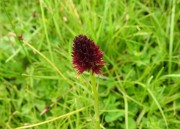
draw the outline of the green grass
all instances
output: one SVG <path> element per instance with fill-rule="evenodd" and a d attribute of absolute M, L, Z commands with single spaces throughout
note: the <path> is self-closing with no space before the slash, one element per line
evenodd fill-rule
<path fill-rule="evenodd" d="M 77 77 L 76 71 L 72 68 L 72 45 L 74 37 L 80 34 L 84 34 L 95 41 L 105 53 L 104 58 L 106 65 L 102 70 L 104 74 L 95 76 L 99 87 L 99 98 L 101 129 L 180 129 L 180 79 L 180 18 L 180 2 L 176 0 L 92 0 L 83 1 L 73 0 L 29 0 L 25 1 L 21 0 L 0 0 L 0 89 L 0 128 L 5 129 L 17 128 L 46 129 L 94 129 L 94 120 L 93 97 L 89 80 L 90 73 L 86 72 Z M 22 34 L 25 41 L 18 40 L 18 38 L 12 37 L 13 33 L 18 36 Z M 50 105 L 50 110 L 46 111 Z"/>

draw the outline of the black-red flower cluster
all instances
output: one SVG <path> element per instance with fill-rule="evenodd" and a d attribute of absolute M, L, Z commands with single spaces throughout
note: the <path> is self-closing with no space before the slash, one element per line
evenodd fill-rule
<path fill-rule="evenodd" d="M 73 60 L 73 67 L 78 70 L 78 74 L 82 74 L 83 72 L 87 70 L 88 71 L 92 70 L 92 73 L 101 74 L 103 73 L 99 70 L 105 65 L 105 63 L 102 58 L 103 57 L 103 53 L 99 48 L 99 46 L 95 44 L 93 40 L 88 39 L 88 37 L 84 35 L 78 35 L 80 36 L 75 37 L 73 45 L 73 50 L 72 54 Z"/>

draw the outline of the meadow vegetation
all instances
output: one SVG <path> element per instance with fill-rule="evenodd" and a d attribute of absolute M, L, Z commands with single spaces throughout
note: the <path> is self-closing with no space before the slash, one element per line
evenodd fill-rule
<path fill-rule="evenodd" d="M 77 76 L 77 71 L 73 69 L 72 58 L 72 50 L 73 40 L 77 35 L 82 34 L 86 35 L 96 43 L 104 53 L 103 60 L 107 63 L 102 69 L 103 75 L 96 75 L 96 80 L 99 86 L 99 104 L 101 127 L 103 129 L 180 129 L 180 35 L 180 0 L 1 0 L 0 3 L 0 128 L 5 129 L 17 128 L 44 129 L 94 129 L 94 121 L 93 97 L 89 80 L 89 72 L 85 72 L 81 75 Z"/>

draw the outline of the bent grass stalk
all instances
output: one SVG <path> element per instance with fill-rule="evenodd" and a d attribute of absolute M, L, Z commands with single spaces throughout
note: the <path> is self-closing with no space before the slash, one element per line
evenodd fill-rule
<path fill-rule="evenodd" d="M 50 122 L 52 122 L 59 119 L 63 118 L 68 117 L 81 111 L 82 111 L 88 107 L 87 105 L 87 107 L 83 107 L 74 111 L 70 112 L 66 114 L 61 115 L 48 120 L 34 124 L 29 125 L 25 126 L 23 126 L 15 128 L 16 129 L 22 129 L 36 127 L 41 125 L 46 124 Z"/>

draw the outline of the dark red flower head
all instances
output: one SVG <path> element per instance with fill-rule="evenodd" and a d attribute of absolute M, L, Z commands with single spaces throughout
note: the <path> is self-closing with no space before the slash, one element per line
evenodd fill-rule
<path fill-rule="evenodd" d="M 87 70 L 88 71 L 92 70 L 92 73 L 101 74 L 103 73 L 99 70 L 104 66 L 105 63 L 102 58 L 103 56 L 103 52 L 98 48 L 100 47 L 96 45 L 93 40 L 88 39 L 87 36 L 82 35 L 78 35 L 80 36 L 75 37 L 73 45 L 73 50 L 72 54 L 73 58 L 73 62 L 74 68 L 76 68 L 78 70 L 78 74 L 80 74 Z"/>

